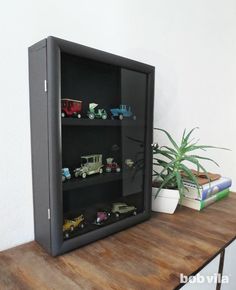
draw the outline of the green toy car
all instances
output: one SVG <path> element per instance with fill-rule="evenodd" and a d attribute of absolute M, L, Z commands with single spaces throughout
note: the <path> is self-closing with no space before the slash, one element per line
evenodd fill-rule
<path fill-rule="evenodd" d="M 103 172 L 102 155 L 100 154 L 95 154 L 93 155 L 81 156 L 81 167 L 75 169 L 74 172 L 75 177 L 77 177 L 81 176 L 82 178 L 86 178 L 88 174 L 89 175 L 90 175 L 98 173 L 102 174 Z"/>
<path fill-rule="evenodd" d="M 117 218 L 120 217 L 121 214 L 126 214 L 130 213 L 130 214 L 132 213 L 133 215 L 137 215 L 137 208 L 134 206 L 130 206 L 125 203 L 120 202 L 116 203 L 113 203 L 112 206 L 112 211 L 113 215 L 114 213 Z"/>
<path fill-rule="evenodd" d="M 107 119 L 107 113 L 105 109 L 99 109 L 95 110 L 95 108 L 99 105 L 95 103 L 90 103 L 89 106 L 89 111 L 87 113 L 87 117 L 88 115 L 89 119 L 95 119 L 95 118 L 99 119 L 103 119 L 103 120 Z"/>

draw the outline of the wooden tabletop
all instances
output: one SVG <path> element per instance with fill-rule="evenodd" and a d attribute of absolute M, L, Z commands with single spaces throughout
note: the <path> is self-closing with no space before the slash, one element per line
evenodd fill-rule
<path fill-rule="evenodd" d="M 183 207 L 178 209 L 174 215 L 156 214 L 148 221 L 99 241 L 59 257 L 55 258 L 51 257 L 38 245 L 34 242 L 29 243 L 0 253 L 0 289 L 64 289 L 150 289 L 175 289 L 179 284 L 179 274 L 191 275 L 199 270 L 215 256 L 236 237 L 236 194 L 231 193 L 230 197 L 218 202 L 199 212 Z"/>

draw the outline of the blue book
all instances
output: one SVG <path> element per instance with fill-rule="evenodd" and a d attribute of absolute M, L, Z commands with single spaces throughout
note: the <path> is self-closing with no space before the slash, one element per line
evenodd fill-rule
<path fill-rule="evenodd" d="M 225 177 L 221 177 L 220 179 L 213 181 L 210 183 L 209 183 L 199 186 L 200 196 L 196 185 L 188 181 L 185 181 L 183 182 L 185 186 L 184 195 L 187 197 L 200 200 L 204 200 L 217 193 L 224 190 L 224 189 L 229 188 L 232 184 L 232 180 L 229 178 Z"/>

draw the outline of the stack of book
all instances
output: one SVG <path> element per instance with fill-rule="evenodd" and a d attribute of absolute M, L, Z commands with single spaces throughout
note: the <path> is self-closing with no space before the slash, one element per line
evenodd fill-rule
<path fill-rule="evenodd" d="M 224 198 L 228 196 L 230 191 L 230 187 L 232 183 L 231 179 L 226 177 L 222 177 L 216 174 L 210 174 L 210 178 L 211 182 L 202 174 L 198 174 L 194 171 L 195 175 L 199 182 L 199 192 L 196 185 L 192 182 L 186 178 L 184 178 L 184 183 L 185 187 L 184 196 L 181 201 L 181 204 L 185 206 L 199 211 L 211 204 Z"/>

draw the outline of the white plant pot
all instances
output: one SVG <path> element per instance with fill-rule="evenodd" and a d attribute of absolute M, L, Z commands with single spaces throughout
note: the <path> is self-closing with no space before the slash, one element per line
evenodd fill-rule
<path fill-rule="evenodd" d="M 174 213 L 179 202 L 179 198 L 180 198 L 178 190 L 170 189 L 161 189 L 156 198 L 155 197 L 156 194 L 158 190 L 158 188 L 154 187 L 152 187 L 152 211 L 156 212 L 160 212 L 165 213 L 172 214 Z"/>

